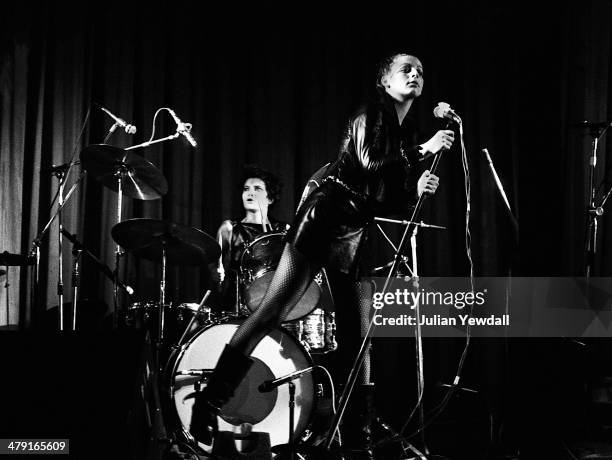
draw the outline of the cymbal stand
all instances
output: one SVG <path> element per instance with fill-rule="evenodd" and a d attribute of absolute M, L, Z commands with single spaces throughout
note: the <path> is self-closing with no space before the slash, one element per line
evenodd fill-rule
<path fill-rule="evenodd" d="M 164 329 L 165 311 L 165 301 L 166 279 L 166 242 L 164 239 L 162 246 L 162 274 L 160 284 L 160 303 L 159 310 L 158 333 L 158 349 L 161 347 L 164 339 L 164 335 L 163 333 Z"/>
<path fill-rule="evenodd" d="M 73 288 L 72 311 L 72 331 L 76 331 L 76 324 L 77 306 L 78 292 L 80 284 L 80 260 L 82 251 L 77 245 L 73 245 L 72 253 L 73 257 L 72 287 Z"/>
<path fill-rule="evenodd" d="M 116 329 L 118 325 L 119 301 L 119 285 L 118 285 L 120 266 L 120 258 L 122 257 L 123 253 L 119 244 L 117 243 L 115 253 L 115 266 L 113 288 L 113 301 L 114 305 L 113 318 L 113 327 Z M 118 195 L 117 208 L 117 223 L 122 222 L 122 210 L 123 192 L 122 185 L 124 177 L 128 174 L 127 167 L 123 161 L 118 167 L 116 172 L 118 189 L 117 191 Z"/>
<path fill-rule="evenodd" d="M 59 330 L 63 332 L 64 326 L 64 306 L 63 301 L 64 297 L 63 286 L 63 235 L 62 210 L 60 209 L 58 217 L 58 281 L 57 286 L 59 317 Z M 59 171 L 54 174 L 59 180 L 59 193 L 58 204 L 61 209 L 63 207 L 64 199 L 64 186 L 65 184 L 63 171 Z"/>
<path fill-rule="evenodd" d="M 61 267 L 62 257 L 62 242 L 63 226 L 61 223 L 61 213 L 66 204 L 68 203 L 69 199 L 85 175 L 82 171 L 80 176 L 75 182 L 67 194 L 63 196 L 65 182 L 69 174 L 71 167 L 76 163 L 71 163 L 51 168 L 52 172 L 56 177 L 60 178 L 60 187 L 58 191 L 59 198 L 58 207 L 47 223 L 33 241 L 29 256 L 34 259 L 33 294 L 33 305 L 38 305 L 40 298 L 40 246 L 42 239 L 50 229 L 52 224 L 56 218 L 60 217 L 59 233 L 60 269 L 58 285 L 58 293 L 62 293 L 58 308 L 60 316 L 59 322 L 60 330 L 63 330 L 63 300 L 62 265 Z"/>
<path fill-rule="evenodd" d="M 9 266 L 7 265 L 4 267 L 6 268 L 5 279 L 5 284 L 4 284 L 6 296 L 6 325 L 9 326 L 10 324 L 10 318 L 9 311 L 10 313 L 9 294 Z"/>
<path fill-rule="evenodd" d="M 597 155 L 598 141 L 608 128 L 610 124 L 598 124 L 590 127 L 589 133 L 592 138 L 592 147 L 589 159 L 589 202 L 587 206 L 587 218 L 585 244 L 585 275 L 588 279 L 592 273 L 597 246 L 598 219 L 603 213 L 603 205 L 609 196 L 610 192 L 606 194 L 605 198 L 600 206 L 596 206 L 595 198 L 596 192 L 594 181 L 595 172 L 597 161 Z"/>

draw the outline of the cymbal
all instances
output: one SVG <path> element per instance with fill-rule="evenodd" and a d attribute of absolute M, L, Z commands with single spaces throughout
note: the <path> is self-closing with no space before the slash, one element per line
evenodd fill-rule
<path fill-rule="evenodd" d="M 220 256 L 221 250 L 217 242 L 209 235 L 198 229 L 156 219 L 140 218 L 135 218 L 118 223 L 112 228 L 111 233 L 114 241 L 128 251 L 139 257 L 151 260 L 162 260 L 162 249 L 165 245 L 167 262 L 180 265 L 202 265 L 213 261 Z"/>
<path fill-rule="evenodd" d="M 594 122 L 590 122 L 586 120 L 584 120 L 579 122 L 571 123 L 571 126 L 600 129 L 605 128 L 612 126 L 612 121 Z"/>
<path fill-rule="evenodd" d="M 167 181 L 158 168 L 141 156 L 129 151 L 116 147 L 104 144 L 94 144 L 86 147 L 81 153 L 81 159 L 84 169 L 107 187 L 117 192 L 118 188 L 117 173 L 121 171 L 125 174 L 122 181 L 122 193 L 127 196 L 143 200 L 155 200 L 166 194 L 168 189 Z"/>
<path fill-rule="evenodd" d="M 18 254 L 13 254 L 6 251 L 0 253 L 0 266 L 25 266 L 34 264 L 34 258 L 30 256 L 26 255 Z"/>

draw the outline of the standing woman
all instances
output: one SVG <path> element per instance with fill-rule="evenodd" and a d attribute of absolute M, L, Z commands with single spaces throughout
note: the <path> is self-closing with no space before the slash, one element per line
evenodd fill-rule
<path fill-rule="evenodd" d="M 324 267 L 355 283 L 360 252 L 364 244 L 368 227 L 374 217 L 409 211 L 422 193 L 433 194 L 438 187 L 438 177 L 426 171 L 418 177 L 415 170 L 420 160 L 451 147 L 455 136 L 451 130 L 439 130 L 426 142 L 417 145 L 415 120 L 409 112 L 415 99 L 421 95 L 424 81 L 422 64 L 418 58 L 407 54 L 395 54 L 383 60 L 379 66 L 376 83 L 380 98 L 363 107 L 349 120 L 337 159 L 331 164 L 321 185 L 312 192 L 299 209 L 290 228 L 283 254 L 268 290 L 256 312 L 242 324 L 224 350 L 206 388 L 197 395 L 193 410 L 190 432 L 199 441 L 210 444 L 216 430 L 216 416 L 249 370 L 252 363 L 249 355 L 260 340 L 283 320 L 301 297 L 320 268 Z M 339 308 L 347 309 L 358 315 L 359 305 L 348 303 L 341 305 L 336 304 L 337 323 L 340 329 Z M 364 452 L 366 458 L 372 458 L 371 449 Z M 367 374 L 360 383 L 369 383 Z"/>
<path fill-rule="evenodd" d="M 270 208 L 279 201 L 282 188 L 282 184 L 275 175 L 257 166 L 250 165 L 245 167 L 240 183 L 244 214 L 242 218 L 234 220 L 226 220 L 222 223 L 217 232 L 217 240 L 221 247 L 221 255 L 216 268 L 217 277 L 221 298 L 220 303 L 223 309 L 240 313 L 241 294 L 239 288 L 239 282 L 241 256 L 246 246 L 256 238 L 265 233 L 285 231 L 287 227 L 286 223 L 275 220 L 269 213 Z"/>

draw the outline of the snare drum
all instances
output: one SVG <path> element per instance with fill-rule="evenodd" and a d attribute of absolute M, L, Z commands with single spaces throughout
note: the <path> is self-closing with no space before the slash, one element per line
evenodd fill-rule
<path fill-rule="evenodd" d="M 252 313 L 258 308 L 274 275 L 284 248 L 284 232 L 262 234 L 246 246 L 240 258 L 240 273 L 243 302 Z M 302 297 L 287 317 L 288 322 L 305 316 L 311 312 L 317 305 L 321 296 L 320 277 L 317 277 L 310 285 Z"/>
<path fill-rule="evenodd" d="M 292 333 L 310 353 L 326 353 L 337 349 L 335 317 L 333 312 L 328 312 L 320 308 L 316 308 L 313 312 L 301 319 L 283 323 L 282 327 Z"/>
<path fill-rule="evenodd" d="M 285 331 L 277 329 L 264 337 L 251 354 L 254 363 L 231 399 L 223 406 L 217 419 L 219 431 L 237 431 L 243 423 L 251 423 L 253 431 L 269 433 L 271 446 L 286 443 L 289 437 L 289 385 L 282 385 L 267 393 L 261 393 L 257 387 L 262 383 L 312 366 L 311 358 L 298 341 Z M 214 369 L 224 348 L 243 320 L 230 319 L 205 327 L 192 336 L 188 342 L 170 356 L 165 374 L 165 379 L 176 433 L 206 452 L 210 451 L 211 447 L 195 441 L 188 431 L 190 425 L 195 395 L 203 380 L 203 371 Z M 298 440 L 309 426 L 315 403 L 314 380 L 310 372 L 295 380 L 294 439 Z"/>

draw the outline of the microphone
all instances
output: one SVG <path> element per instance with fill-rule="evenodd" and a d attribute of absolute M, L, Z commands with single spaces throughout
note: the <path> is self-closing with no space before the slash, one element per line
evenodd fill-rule
<path fill-rule="evenodd" d="M 190 132 L 192 128 L 192 124 L 188 123 L 183 123 L 172 109 L 168 109 L 168 110 L 174 119 L 177 125 L 177 132 L 183 135 L 193 147 L 197 147 L 197 143 L 193 137 Z"/>
<path fill-rule="evenodd" d="M 462 123 L 461 119 L 452 109 L 448 103 L 443 102 L 439 102 L 437 106 L 434 108 L 433 113 L 436 118 L 444 119 L 445 118 L 454 121 L 459 124 Z"/>
<path fill-rule="evenodd" d="M 107 109 L 99 104 L 95 103 L 98 107 L 112 118 L 116 122 L 109 130 L 112 134 L 118 125 L 123 128 L 127 134 L 135 134 L 137 130 L 136 126 L 129 124 L 124 120 L 118 117 L 111 112 Z"/>
<path fill-rule="evenodd" d="M 303 374 L 311 372 L 315 369 L 316 366 L 312 366 L 305 369 L 296 371 L 279 378 L 271 380 L 264 381 L 260 386 L 259 384 L 258 390 L 262 393 L 270 392 L 275 388 L 283 384 L 298 378 L 302 376 Z"/>

